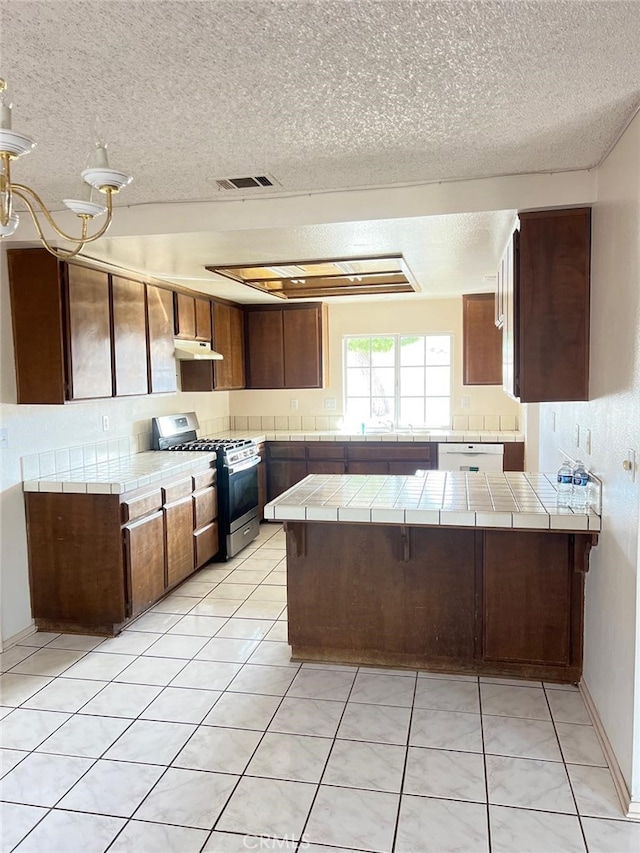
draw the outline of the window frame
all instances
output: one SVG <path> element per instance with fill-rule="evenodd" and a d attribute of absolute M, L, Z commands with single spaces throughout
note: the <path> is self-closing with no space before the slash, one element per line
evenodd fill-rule
<path fill-rule="evenodd" d="M 393 403 L 395 415 L 393 422 L 394 428 L 409 427 L 424 427 L 432 429 L 451 429 L 453 398 L 453 372 L 454 334 L 450 332 L 438 332 L 424 333 L 401 332 L 397 333 L 344 334 L 342 341 L 343 369 L 343 409 L 345 418 L 349 418 L 348 411 L 348 342 L 355 339 L 359 340 L 379 338 L 394 338 L 394 383 Z M 415 366 L 426 368 L 433 366 L 448 367 L 449 371 L 448 394 L 425 394 L 420 398 L 424 401 L 430 399 L 448 400 L 448 421 L 444 423 L 427 427 L 423 424 L 404 422 L 400 420 L 401 400 L 408 397 L 400 394 L 401 349 L 400 340 L 405 337 L 415 337 L 422 338 L 425 343 L 425 353 L 429 338 L 449 338 L 449 357 L 446 365 L 430 365 L 426 363 L 426 354 L 423 364 Z M 370 415 L 366 422 L 370 424 L 374 421 L 374 417 Z M 372 401 L 371 386 L 368 400 Z M 414 395 L 419 400 L 421 395 Z M 367 399 L 363 396 L 358 399 Z"/>

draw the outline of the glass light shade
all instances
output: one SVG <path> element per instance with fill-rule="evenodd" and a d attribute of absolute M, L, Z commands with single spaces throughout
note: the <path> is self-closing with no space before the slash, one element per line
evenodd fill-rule
<path fill-rule="evenodd" d="M 19 217 L 17 213 L 13 212 L 9 218 L 8 224 L 4 225 L 0 224 L 0 237 L 6 237 L 12 235 L 16 230 L 19 224 Z"/>

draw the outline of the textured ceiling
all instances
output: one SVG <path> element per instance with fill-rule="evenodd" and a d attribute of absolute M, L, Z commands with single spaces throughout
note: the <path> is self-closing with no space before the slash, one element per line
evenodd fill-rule
<path fill-rule="evenodd" d="M 14 179 L 34 183 L 51 205 L 69 194 L 89 148 L 95 114 L 101 115 L 108 133 L 113 164 L 131 170 L 136 180 L 118 202 L 126 204 L 230 197 L 216 188 L 215 179 L 268 172 L 278 180 L 277 192 L 292 193 L 592 167 L 601 160 L 636 109 L 640 96 L 640 2 L 491 0 L 484 2 L 413 0 L 250 0 L 96 2 L 1 0 L 1 71 L 9 80 L 15 105 L 14 128 L 33 136 L 41 144 L 14 169 Z"/>
<path fill-rule="evenodd" d="M 247 260 L 259 262 L 351 256 L 401 252 L 421 290 L 417 297 L 442 297 L 493 289 L 482 278 L 496 273 L 498 259 L 508 239 L 515 214 L 514 210 L 441 216 L 421 217 L 300 227 L 152 236 L 107 238 L 86 248 L 90 256 L 238 302 L 281 301 L 250 288 L 204 270 L 204 266 L 213 262 L 221 265 Z M 392 299 L 416 299 L 415 294 L 395 294 Z M 374 297 L 340 297 L 341 303 L 348 300 Z"/>

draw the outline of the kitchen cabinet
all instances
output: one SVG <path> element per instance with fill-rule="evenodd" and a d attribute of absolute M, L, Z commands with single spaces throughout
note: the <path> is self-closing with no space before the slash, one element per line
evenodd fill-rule
<path fill-rule="evenodd" d="M 506 270 L 502 276 L 502 301 L 504 313 L 503 336 L 503 387 L 506 392 L 521 402 L 587 401 L 589 394 L 590 246 L 591 208 L 539 211 L 519 214 L 519 232 L 515 231 L 507 249 L 507 257 L 503 261 Z"/>
<path fill-rule="evenodd" d="M 287 546 L 289 639 L 295 660 L 394 666 L 512 678 L 517 677 L 568 683 L 579 682 L 582 671 L 582 640 L 585 574 L 593 538 L 591 534 L 392 525 L 286 521 L 285 525 Z"/>
<path fill-rule="evenodd" d="M 181 339 L 205 341 L 211 342 L 211 304 L 209 299 L 189 295 L 181 292 L 174 292 L 175 310 L 175 337 Z"/>
<path fill-rule="evenodd" d="M 112 275 L 113 350 L 113 379 L 115 396 L 146 395 L 149 391 L 149 382 L 147 360 L 147 329 L 145 287 L 143 282 Z"/>
<path fill-rule="evenodd" d="M 247 388 L 323 388 L 325 351 L 324 338 L 326 331 L 326 307 L 319 303 L 308 303 L 303 306 L 247 306 L 246 314 Z"/>
<path fill-rule="evenodd" d="M 209 361 L 185 361 L 180 363 L 181 375 L 181 386 L 183 391 L 206 391 L 243 389 L 245 385 L 244 354 L 244 315 L 241 308 L 225 303 L 214 302 L 212 307 L 213 315 L 213 348 L 223 356 L 223 360 Z"/>
<path fill-rule="evenodd" d="M 149 387 L 150 393 L 171 393 L 177 391 L 176 364 L 174 354 L 174 333 L 173 292 L 167 289 L 147 284 L 148 361 Z"/>
<path fill-rule="evenodd" d="M 436 451 L 433 443 L 367 442 L 268 442 L 266 446 L 268 462 L 267 474 L 268 480 L 268 499 L 272 500 L 309 474 L 345 474 L 414 475 L 416 470 L 434 468 L 436 464 Z"/>
<path fill-rule="evenodd" d="M 130 592 L 130 615 L 135 616 L 144 611 L 163 595 L 165 588 L 164 561 L 164 529 L 162 512 L 158 511 L 149 516 L 123 526 L 125 565 L 125 571 Z"/>
<path fill-rule="evenodd" d="M 463 318 L 463 385 L 502 385 L 502 332 L 495 324 L 495 311 L 496 299 L 494 293 L 483 293 L 462 296 Z"/>
<path fill-rule="evenodd" d="M 166 482 L 118 495 L 25 492 L 32 610 L 36 624 L 40 629 L 111 635 L 117 633 L 133 618 L 151 606 L 169 590 L 213 557 L 218 551 L 217 507 L 215 469 L 193 475 L 168 478 Z"/>
<path fill-rule="evenodd" d="M 175 390 L 175 363 L 173 357 L 173 296 L 170 291 L 150 286 L 146 290 L 143 282 L 96 269 L 79 262 L 61 262 L 43 249 L 14 249 L 8 251 L 8 260 L 16 370 L 17 399 L 20 404 L 62 404 L 68 401 L 90 399 Z"/>
<path fill-rule="evenodd" d="M 504 442 L 503 447 L 504 451 L 503 456 L 503 471 L 524 471 L 524 454 L 525 446 L 524 442 Z"/>

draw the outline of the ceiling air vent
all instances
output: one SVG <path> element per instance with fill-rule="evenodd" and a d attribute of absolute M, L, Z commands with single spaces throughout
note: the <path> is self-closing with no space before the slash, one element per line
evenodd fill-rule
<path fill-rule="evenodd" d="M 227 190 L 240 190 L 258 188 L 264 188 L 273 186 L 278 183 L 272 176 L 266 175 L 260 175 L 256 176 L 251 176 L 235 178 L 216 179 L 216 183 L 220 189 Z"/>

